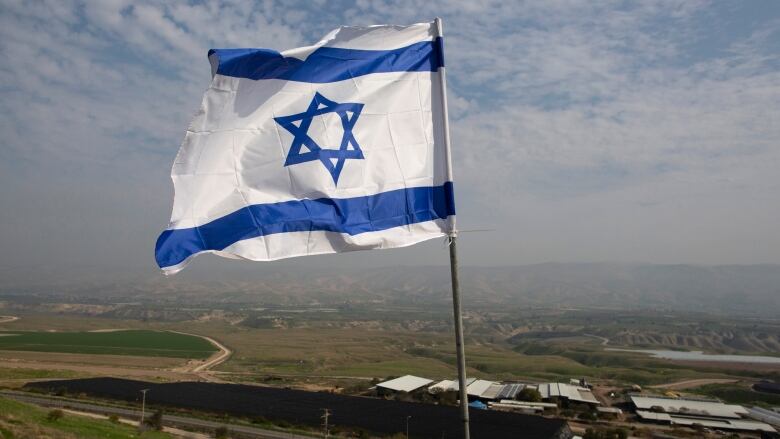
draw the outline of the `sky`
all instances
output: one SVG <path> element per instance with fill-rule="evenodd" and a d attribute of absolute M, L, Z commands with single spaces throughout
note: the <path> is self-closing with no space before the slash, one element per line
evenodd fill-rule
<path fill-rule="evenodd" d="M 780 263 L 780 2 L 774 1 L 511 1 L 280 1 L 168 2 L 107 0 L 90 2 L 61 0 L 47 2 L 4 0 L 0 7 L 0 219 L 0 273 L 73 270 L 114 272 L 128 270 L 157 275 L 153 255 L 155 239 L 168 223 L 173 193 L 169 170 L 187 127 L 210 81 L 209 48 L 258 47 L 282 50 L 311 44 L 339 25 L 409 24 L 443 17 L 451 120 L 461 262 L 467 265 L 515 265 L 548 262 L 593 262 L 598 261 L 707 264 Z M 270 267 L 318 267 L 447 264 L 446 244 L 438 240 L 404 249 L 313 257 L 270 263 Z M 199 257 L 189 270 L 205 267 L 217 273 L 228 264 L 244 264 L 249 271 L 259 264 L 228 261 L 209 255 Z"/>

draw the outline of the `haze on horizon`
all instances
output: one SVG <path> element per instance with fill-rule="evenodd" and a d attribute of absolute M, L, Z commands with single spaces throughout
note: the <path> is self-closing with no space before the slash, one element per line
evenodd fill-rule
<path fill-rule="evenodd" d="M 606 261 L 707 264 L 780 264 L 780 112 L 780 3 L 768 0 L 747 2 L 703 1 L 589 2 L 361 1 L 353 4 L 323 1 L 183 3 L 117 1 L 4 2 L 0 10 L 0 83 L 4 94 L 0 104 L 0 274 L 66 270 L 158 273 L 152 253 L 156 237 L 167 225 L 173 193 L 169 170 L 188 123 L 211 79 L 206 53 L 211 47 L 263 47 L 281 50 L 311 44 L 339 25 L 406 24 L 444 17 L 459 228 L 495 231 L 462 234 L 460 254 L 463 265 L 515 265 L 554 261 Z M 442 240 L 405 249 L 316 257 L 271 263 L 302 269 L 448 263 Z M 202 255 L 188 270 L 208 267 L 217 272 L 235 262 Z"/>

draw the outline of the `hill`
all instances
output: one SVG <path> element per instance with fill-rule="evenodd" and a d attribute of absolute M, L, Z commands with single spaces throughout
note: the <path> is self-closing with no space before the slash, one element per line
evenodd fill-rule
<path fill-rule="evenodd" d="M 581 264 L 548 263 L 513 267 L 463 267 L 461 275 L 465 303 L 470 306 L 579 307 L 628 308 L 708 312 L 743 315 L 775 316 L 780 314 L 780 265 L 710 266 L 597 263 Z M 170 278 L 159 276 L 123 276 L 50 282 L 3 281 L 0 285 L 0 295 L 14 297 L 13 301 L 35 302 L 37 297 L 56 295 L 62 297 L 93 297 L 98 302 L 109 300 L 140 301 L 155 300 L 193 304 L 234 303 L 311 304 L 341 304 L 350 302 L 399 304 L 444 305 L 450 302 L 449 268 L 441 266 L 410 266 L 369 269 L 341 269 L 337 272 L 314 268 L 304 271 L 286 266 L 252 265 L 249 271 L 246 264 L 237 264 L 234 270 L 220 272 L 218 276 L 201 271 Z"/>

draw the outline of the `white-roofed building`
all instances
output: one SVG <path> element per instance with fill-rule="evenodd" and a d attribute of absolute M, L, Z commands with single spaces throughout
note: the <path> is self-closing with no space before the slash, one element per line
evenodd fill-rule
<path fill-rule="evenodd" d="M 672 414 L 705 416 L 710 417 L 738 419 L 749 414 L 743 406 L 726 404 L 715 400 L 674 398 L 658 396 L 647 396 L 631 395 L 631 400 L 637 410 L 653 411 L 652 408 L 656 407 L 656 411 L 660 408 L 664 412 Z"/>
<path fill-rule="evenodd" d="M 539 384 L 537 389 L 543 399 L 547 400 L 554 399 L 560 399 L 590 404 L 599 405 L 600 403 L 594 396 L 590 389 L 563 383 L 547 383 L 545 384 Z"/>
<path fill-rule="evenodd" d="M 780 413 L 773 411 L 768 410 L 760 407 L 754 407 L 752 408 L 748 408 L 748 415 L 750 418 L 770 424 L 777 428 L 780 428 Z"/>
<path fill-rule="evenodd" d="M 481 399 L 493 400 L 498 399 L 499 396 L 504 389 L 506 385 L 504 384 L 494 383 L 488 387 L 480 396 Z"/>
<path fill-rule="evenodd" d="M 456 381 L 450 380 L 442 380 L 428 387 L 428 391 L 431 393 L 437 393 L 455 390 L 456 386 Z"/>
<path fill-rule="evenodd" d="M 494 382 L 485 380 L 478 379 L 475 380 L 467 386 L 467 392 L 468 396 L 477 398 L 481 398 L 483 393 L 487 391 L 492 387 L 499 384 Z"/>
<path fill-rule="evenodd" d="M 654 396 L 630 395 L 631 400 L 636 408 L 636 412 L 641 420 L 693 427 L 697 426 L 724 430 L 762 432 L 776 432 L 775 428 L 765 421 L 769 419 L 749 420 L 743 417 L 750 416 L 757 419 L 752 412 L 739 405 L 725 404 L 717 400 L 681 398 Z"/>
<path fill-rule="evenodd" d="M 395 392 L 399 392 L 410 393 L 425 387 L 434 381 L 428 379 L 410 375 L 406 375 L 401 377 L 377 384 L 376 386 L 380 393 Z"/>
<path fill-rule="evenodd" d="M 476 378 L 467 378 L 466 382 L 467 388 L 468 390 L 468 386 L 469 386 L 477 380 Z M 453 388 L 450 390 L 459 391 L 459 382 L 458 380 L 454 380 Z"/>
<path fill-rule="evenodd" d="M 749 420 L 735 419 L 702 417 L 679 415 L 664 413 L 659 413 L 641 410 L 637 410 L 636 413 L 642 420 L 692 427 L 698 426 L 716 429 L 742 431 L 765 432 L 777 432 L 772 426 L 763 422 Z"/>
<path fill-rule="evenodd" d="M 503 384 L 491 381 L 472 378 L 467 379 L 467 393 L 470 399 L 493 400 L 510 398 L 514 397 L 522 386 L 518 384 Z M 428 387 L 428 391 L 432 394 L 450 391 L 459 392 L 459 383 L 455 380 L 442 380 Z"/>
<path fill-rule="evenodd" d="M 447 391 L 459 391 L 459 382 L 456 380 L 443 380 L 432 385 L 428 388 L 429 392 L 434 393 L 442 392 Z M 468 378 L 466 382 L 467 384 L 467 390 L 469 385 L 476 381 L 476 378 Z"/>

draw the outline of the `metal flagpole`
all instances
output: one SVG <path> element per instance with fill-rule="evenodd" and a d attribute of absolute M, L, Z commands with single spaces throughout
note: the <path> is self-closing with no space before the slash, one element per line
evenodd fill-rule
<path fill-rule="evenodd" d="M 466 368 L 462 316 L 459 285 L 457 251 L 457 231 L 455 223 L 455 217 L 450 217 L 450 221 L 448 235 L 449 245 L 452 291 L 458 374 L 460 401 L 461 416 L 463 424 L 463 439 L 470 439 L 468 400 L 466 381 Z M 451 145 L 449 127 L 446 86 L 446 74 L 443 62 L 440 68 L 440 88 L 442 102 L 444 137 L 447 172 L 447 181 L 453 182 L 453 177 L 451 155 Z M 435 21 L 438 37 L 443 38 L 443 28 L 441 18 L 437 17 Z"/>

